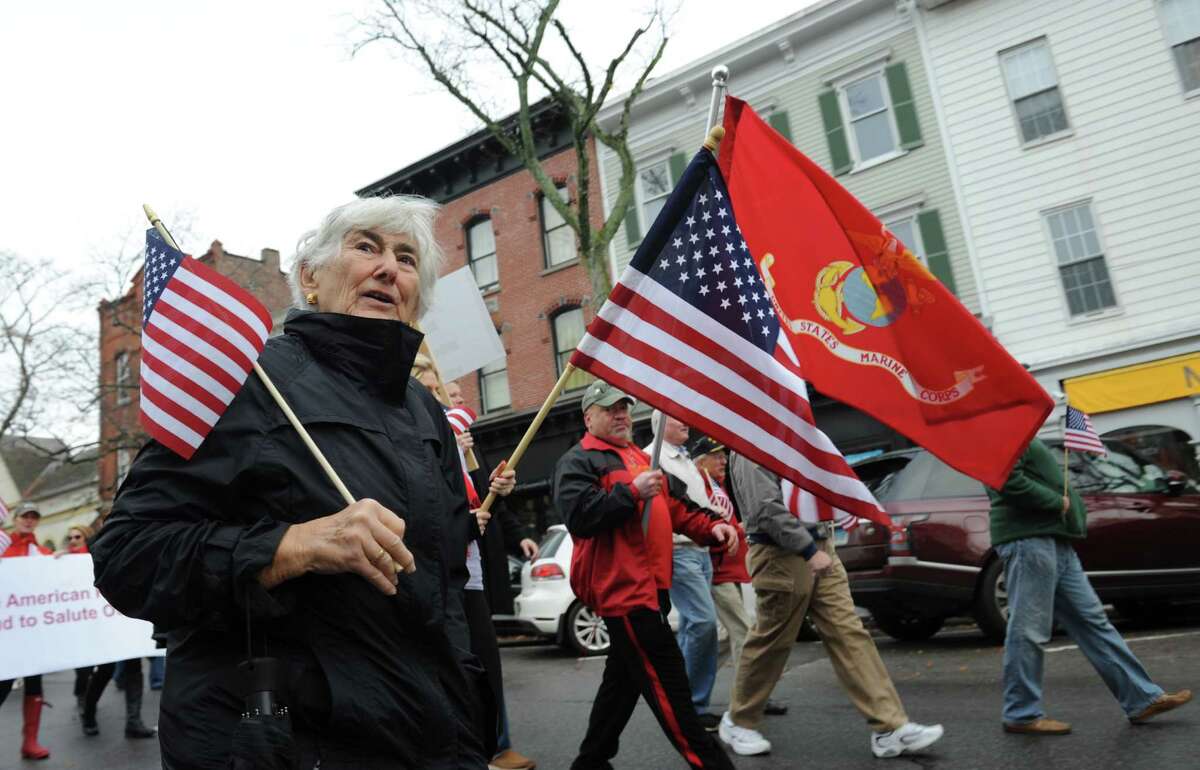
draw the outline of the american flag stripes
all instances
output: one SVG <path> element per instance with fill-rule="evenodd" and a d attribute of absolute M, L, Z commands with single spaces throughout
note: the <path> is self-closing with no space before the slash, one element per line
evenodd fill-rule
<path fill-rule="evenodd" d="M 783 478 L 781 482 L 781 492 L 785 503 L 792 514 L 807 525 L 823 522 L 831 522 L 847 530 L 852 529 L 858 525 L 858 518 L 845 511 L 835 508 L 828 503 Z"/>
<path fill-rule="evenodd" d="M 446 410 L 446 416 L 450 424 L 456 435 L 469 431 L 470 427 L 476 419 L 475 413 L 469 408 L 464 406 L 450 408 Z"/>
<path fill-rule="evenodd" d="M 140 394 L 140 421 L 150 435 L 185 459 L 190 458 L 242 386 L 264 346 L 272 326 L 269 313 L 261 303 L 234 282 L 168 245 L 154 228 L 147 231 L 143 292 L 144 296 Z"/>
<path fill-rule="evenodd" d="M 690 163 L 629 265 L 573 354 L 570 362 L 673 416 L 837 507 L 891 526 L 888 517 L 827 436 L 815 426 L 798 362 L 784 337 L 758 267 L 738 229 L 728 192 L 712 154 L 702 150 Z"/>
<path fill-rule="evenodd" d="M 1087 414 L 1068 405 L 1066 416 L 1066 425 L 1064 435 L 1064 445 L 1068 449 L 1107 455 L 1107 451 Z"/>
<path fill-rule="evenodd" d="M 0 553 L 8 548 L 11 543 L 11 538 L 6 531 L 0 528 Z M 9 511 L 2 500 L 0 500 L 0 526 L 6 524 L 9 517 Z"/>

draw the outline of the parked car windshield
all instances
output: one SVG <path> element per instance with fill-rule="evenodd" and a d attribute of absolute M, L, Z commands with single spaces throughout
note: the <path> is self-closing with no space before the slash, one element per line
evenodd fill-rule
<path fill-rule="evenodd" d="M 953 469 L 927 451 L 921 451 L 914 454 L 886 458 L 864 463 L 855 467 L 856 472 L 880 502 L 907 501 L 914 500 L 982 496 L 987 493 L 981 483 Z"/>

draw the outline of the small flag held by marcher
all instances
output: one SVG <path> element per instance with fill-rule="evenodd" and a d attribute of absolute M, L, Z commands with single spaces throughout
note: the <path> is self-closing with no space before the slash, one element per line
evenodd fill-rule
<path fill-rule="evenodd" d="M 572 356 L 570 362 L 700 431 L 839 508 L 890 526 L 890 519 L 829 438 L 816 427 L 797 359 L 784 336 L 760 271 L 741 236 L 726 185 L 711 153 L 703 149 L 689 164 L 633 258 Z"/>
<path fill-rule="evenodd" d="M 783 499 L 791 514 L 808 526 L 824 522 L 832 524 L 848 531 L 858 526 L 858 518 L 841 509 L 835 508 L 825 501 L 798 487 L 784 478 L 780 483 Z"/>
<path fill-rule="evenodd" d="M 1107 455 L 1107 450 L 1095 429 L 1088 415 L 1082 411 L 1068 405 L 1066 415 L 1066 425 L 1064 433 L 1064 445 L 1066 449 Z"/>
<path fill-rule="evenodd" d="M 241 388 L 262 350 L 273 326 L 269 312 L 260 302 L 236 283 L 167 244 L 156 229 L 148 229 L 143 281 L 144 300 L 140 389 L 140 421 L 150 436 L 186 459 L 191 457 Z"/>
<path fill-rule="evenodd" d="M 6 531 L 0 528 L 0 552 L 6 550 L 11 543 L 11 538 Z M 0 499 L 0 527 L 6 524 L 9 517 L 9 512 L 3 501 Z"/>
<path fill-rule="evenodd" d="M 469 408 L 464 406 L 450 408 L 446 410 L 446 416 L 452 428 L 456 435 L 460 435 L 467 432 L 476 419 L 475 413 Z"/>

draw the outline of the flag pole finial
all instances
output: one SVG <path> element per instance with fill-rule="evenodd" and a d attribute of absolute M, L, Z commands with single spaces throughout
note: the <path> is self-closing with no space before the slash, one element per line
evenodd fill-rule
<path fill-rule="evenodd" d="M 722 126 L 718 125 L 711 128 L 703 144 L 703 148 L 708 150 L 714 154 L 717 153 L 719 145 L 725 134 L 725 130 Z"/>

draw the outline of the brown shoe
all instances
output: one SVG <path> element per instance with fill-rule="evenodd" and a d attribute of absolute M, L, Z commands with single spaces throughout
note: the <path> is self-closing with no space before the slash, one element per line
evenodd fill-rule
<path fill-rule="evenodd" d="M 537 762 L 509 748 L 495 757 L 489 763 L 489 770 L 534 770 Z"/>
<path fill-rule="evenodd" d="M 1162 695 L 1144 710 L 1138 714 L 1128 719 L 1133 724 L 1143 724 L 1155 716 L 1179 707 L 1189 702 L 1192 698 L 1192 691 L 1184 689 L 1176 693 Z"/>
<path fill-rule="evenodd" d="M 1064 735 L 1071 732 L 1071 724 L 1047 718 L 1040 718 L 1031 722 L 1023 723 L 1004 723 L 1003 727 L 1005 732 L 1019 734 L 1042 735 Z"/>

